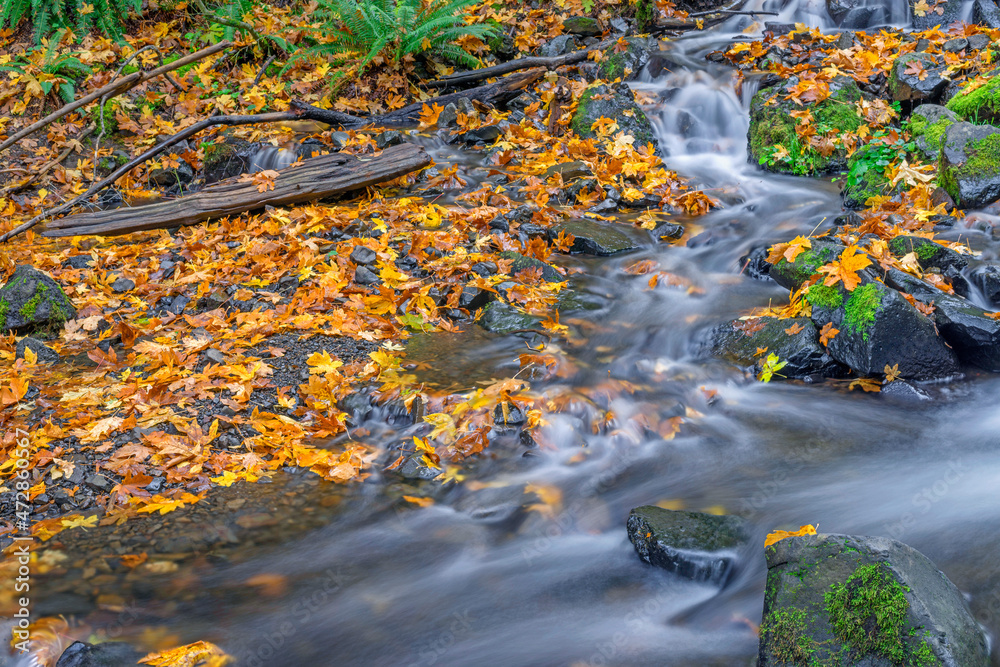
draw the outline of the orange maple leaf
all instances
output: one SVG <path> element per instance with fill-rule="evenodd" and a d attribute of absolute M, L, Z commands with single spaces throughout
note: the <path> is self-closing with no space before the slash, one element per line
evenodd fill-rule
<path fill-rule="evenodd" d="M 834 327 L 832 321 L 823 326 L 820 332 L 820 341 L 825 347 L 840 331 Z"/>
<path fill-rule="evenodd" d="M 857 246 L 853 244 L 847 247 L 839 259 L 819 268 L 818 272 L 828 274 L 823 285 L 832 286 L 841 281 L 848 291 L 852 291 L 862 282 L 858 272 L 873 264 L 864 252 L 859 254 Z"/>
<path fill-rule="evenodd" d="M 765 547 L 769 546 L 781 540 L 789 537 L 798 536 L 812 535 L 816 534 L 816 527 L 812 525 L 803 525 L 796 531 L 792 531 L 776 530 L 767 535 L 765 539 Z"/>
<path fill-rule="evenodd" d="M 795 323 L 790 327 L 784 330 L 785 333 L 790 336 L 795 335 L 803 331 L 804 327 L 797 323 Z"/>

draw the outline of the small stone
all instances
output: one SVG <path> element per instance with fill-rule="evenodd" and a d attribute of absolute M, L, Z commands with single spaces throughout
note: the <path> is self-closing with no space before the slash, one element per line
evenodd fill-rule
<path fill-rule="evenodd" d="M 977 51 L 986 48 L 990 43 L 990 39 L 987 35 L 979 33 L 968 37 L 967 39 L 969 49 Z"/>
<path fill-rule="evenodd" d="M 448 103 L 439 114 L 437 121 L 437 127 L 443 129 L 452 129 L 458 126 L 458 109 L 454 103 Z"/>
<path fill-rule="evenodd" d="M 188 297 L 184 295 L 177 295 L 168 300 L 168 304 L 164 306 L 164 310 L 175 315 L 181 315 L 190 301 Z"/>
<path fill-rule="evenodd" d="M 165 481 L 165 477 L 156 477 L 144 488 L 148 491 L 154 493 L 158 493 L 162 490 Z"/>
<path fill-rule="evenodd" d="M 99 491 L 103 491 L 109 489 L 111 486 L 107 478 L 99 474 L 93 474 L 88 476 L 85 481 L 87 485 Z"/>
<path fill-rule="evenodd" d="M 349 257 L 351 261 L 358 265 L 370 265 L 375 263 L 377 259 L 377 253 L 366 246 L 359 245 L 354 247 Z"/>
<path fill-rule="evenodd" d="M 30 337 L 25 337 L 16 344 L 15 359 L 23 359 L 27 349 L 29 349 L 36 355 L 38 362 L 51 363 L 55 363 L 61 360 L 61 356 L 51 348 L 46 345 L 40 340 Z"/>
<path fill-rule="evenodd" d="M 82 269 L 92 267 L 94 264 L 94 258 L 90 255 L 76 255 L 69 258 L 63 263 L 63 266 L 76 269 Z"/>
<path fill-rule="evenodd" d="M 396 130 L 389 130 L 378 134 L 375 138 L 376 145 L 379 150 L 383 150 L 389 147 L 404 143 L 404 135 L 400 132 Z"/>
<path fill-rule="evenodd" d="M 553 165 L 547 169 L 543 176 L 544 180 L 561 173 L 563 182 L 577 178 L 585 178 L 592 177 L 593 173 L 589 166 L 584 162 L 580 161 L 572 161 L 574 162 L 558 163 Z"/>
<path fill-rule="evenodd" d="M 942 49 L 947 52 L 954 53 L 960 53 L 969 47 L 969 41 L 965 38 L 956 38 L 947 41 L 942 45 Z"/>
<path fill-rule="evenodd" d="M 357 284 L 366 286 L 379 284 L 381 281 L 378 275 L 374 273 L 365 266 L 358 266 L 355 271 L 354 280 Z"/>
<path fill-rule="evenodd" d="M 574 239 L 572 251 L 600 256 L 608 256 L 640 247 L 638 243 L 620 229 L 618 225 L 598 222 L 590 219 L 582 218 L 555 226 L 552 231 L 553 236 L 562 232 L 573 235 Z"/>
<path fill-rule="evenodd" d="M 563 30 L 567 33 L 583 36 L 598 36 L 603 34 L 598 20 L 590 17 L 580 16 L 575 16 L 564 19 L 563 24 Z"/>
<path fill-rule="evenodd" d="M 544 57 L 553 57 L 567 54 L 574 51 L 579 48 L 579 44 L 575 36 L 571 35 L 560 35 L 549 41 L 540 48 L 540 55 Z"/>
<path fill-rule="evenodd" d="M 208 348 L 204 353 L 205 359 L 209 362 L 222 365 L 226 363 L 226 355 L 221 351 L 215 348 Z"/>
<path fill-rule="evenodd" d="M 112 290 L 116 293 L 121 293 L 128 292 L 135 288 L 135 284 L 133 280 L 122 277 L 114 281 L 112 285 Z"/>

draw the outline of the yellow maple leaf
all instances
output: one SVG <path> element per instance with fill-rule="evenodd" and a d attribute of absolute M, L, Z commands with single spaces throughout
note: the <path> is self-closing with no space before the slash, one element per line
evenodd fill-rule
<path fill-rule="evenodd" d="M 792 531 L 776 530 L 767 535 L 765 539 L 765 547 L 769 546 L 781 540 L 789 537 L 811 535 L 816 534 L 816 527 L 812 525 L 803 525 L 796 531 Z"/>
<path fill-rule="evenodd" d="M 233 659 L 217 646 L 209 642 L 199 641 L 194 643 L 165 651 L 149 654 L 140 659 L 138 663 L 151 665 L 155 667 L 221 667 L 232 663 Z"/>
<path fill-rule="evenodd" d="M 927 12 L 931 11 L 931 6 L 924 0 L 920 0 L 913 5 L 913 11 L 915 16 L 922 17 L 926 16 Z"/>
<path fill-rule="evenodd" d="M 343 366 L 343 362 L 338 359 L 334 360 L 326 349 L 325 351 L 313 353 L 306 361 L 311 368 L 310 373 L 324 374 L 333 372 Z"/>
<path fill-rule="evenodd" d="M 98 519 L 96 515 L 85 517 L 81 515 L 77 515 L 62 519 L 61 524 L 64 528 L 86 528 L 95 527 Z"/>
<path fill-rule="evenodd" d="M 923 173 L 921 169 L 933 169 L 929 166 L 924 166 L 912 167 L 905 158 L 894 171 L 891 182 L 891 186 L 896 186 L 901 180 L 912 187 L 916 187 L 920 183 L 927 183 L 934 179 L 934 174 Z"/>

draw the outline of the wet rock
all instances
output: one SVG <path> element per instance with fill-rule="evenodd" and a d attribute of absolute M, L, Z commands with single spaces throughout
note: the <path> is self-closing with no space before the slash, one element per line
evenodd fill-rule
<path fill-rule="evenodd" d="M 928 283 L 901 271 L 893 269 L 886 274 L 885 282 L 895 289 L 911 294 L 916 300 L 926 304 L 933 304 L 934 310 L 931 316 L 941 336 L 957 354 L 960 360 L 992 372 L 1000 372 L 1000 320 L 991 319 L 986 312 L 965 299 L 942 292 Z"/>
<path fill-rule="evenodd" d="M 876 5 L 855 7 L 848 11 L 839 24 L 840 28 L 855 30 L 863 30 L 888 23 L 888 15 L 884 7 Z"/>
<path fill-rule="evenodd" d="M 178 166 L 152 169 L 149 173 L 148 178 L 151 183 L 161 188 L 169 188 L 173 186 L 185 186 L 190 184 L 194 178 L 194 170 L 185 160 L 179 160 Z"/>
<path fill-rule="evenodd" d="M 482 310 L 478 320 L 479 325 L 486 330 L 498 334 L 506 334 L 520 330 L 538 328 L 542 318 L 522 312 L 504 301 L 495 300 L 489 303 Z"/>
<path fill-rule="evenodd" d="M 612 80 L 620 78 L 624 80 L 631 80 L 637 78 L 650 60 L 649 40 L 642 38 L 626 38 L 626 50 L 619 53 L 617 45 L 608 48 L 604 53 L 598 68 L 601 79 Z"/>
<path fill-rule="evenodd" d="M 458 303 L 459 308 L 463 308 L 470 311 L 478 310 L 491 301 L 495 296 L 493 292 L 470 285 L 467 285 L 463 290 Z"/>
<path fill-rule="evenodd" d="M 949 127 L 960 120 L 956 114 L 942 106 L 930 104 L 923 104 L 913 110 L 910 117 L 910 125 L 912 134 L 916 140 L 916 145 L 923 155 L 930 160 L 937 161 L 946 131 Z"/>
<path fill-rule="evenodd" d="M 955 38 L 947 41 L 942 45 L 942 49 L 946 52 L 955 53 L 959 53 L 965 50 L 969 47 L 969 41 L 963 37 Z"/>
<path fill-rule="evenodd" d="M 509 427 L 515 427 L 522 426 L 527 423 L 527 418 L 523 410 L 514 404 L 508 403 L 495 406 L 493 414 L 493 419 L 495 424 Z M 506 415 L 503 413 L 506 406 Z"/>
<path fill-rule="evenodd" d="M 778 85 L 758 91 L 750 102 L 750 124 L 748 133 L 750 161 L 772 171 L 810 175 L 817 175 L 843 171 L 847 166 L 847 151 L 842 147 L 838 147 L 827 157 L 812 149 L 801 149 L 795 129 L 795 119 L 789 112 L 804 108 L 809 110 L 818 124 L 843 132 L 854 132 L 864 123 L 854 104 L 864 96 L 853 79 L 838 77 L 832 80 L 830 97 L 818 103 L 807 103 L 802 108 L 789 99 L 784 99 L 798 82 L 797 77 L 791 77 Z M 774 160 L 772 156 L 779 145 L 789 151 L 789 160 Z"/>
<path fill-rule="evenodd" d="M 995 306 L 1000 306 L 1000 267 L 993 265 L 982 265 L 972 270 L 969 276 L 971 283 L 977 287 L 980 291 L 985 300 Z"/>
<path fill-rule="evenodd" d="M 618 123 L 620 130 L 626 134 L 634 137 L 636 147 L 652 143 L 655 149 L 659 147 L 651 124 L 635 100 L 634 94 L 626 83 L 614 85 L 599 84 L 590 86 L 582 95 L 572 120 L 571 127 L 579 137 L 588 138 L 596 136 L 591 128 L 594 122 L 603 117 L 614 120 Z"/>
<path fill-rule="evenodd" d="M 941 151 L 938 180 L 960 208 L 981 208 L 1000 199 L 1000 128 L 987 125 L 975 125 L 961 121 L 947 128 Z"/>
<path fill-rule="evenodd" d="M 18 359 L 23 359 L 25 355 L 25 351 L 29 349 L 35 354 L 39 362 L 50 363 L 55 363 L 61 360 L 61 356 L 51 348 L 46 345 L 40 340 L 30 337 L 24 337 L 16 344 L 15 357 Z"/>
<path fill-rule="evenodd" d="M 236 136 L 234 130 L 226 130 L 221 133 L 221 139 L 204 147 L 203 171 L 205 183 L 209 184 L 247 172 L 251 170 L 254 157 L 261 148 L 261 144 L 248 141 Z"/>
<path fill-rule="evenodd" d="M 719 516 L 695 512 L 668 510 L 654 506 L 643 506 L 631 510 L 627 523 L 628 536 L 641 559 L 684 577 L 721 586 L 725 585 L 735 570 L 740 549 L 748 544 L 752 531 L 747 521 L 735 516 Z"/>
<path fill-rule="evenodd" d="M 844 246 L 834 242 L 813 239 L 811 248 L 797 255 L 794 262 L 789 262 L 783 257 L 770 267 L 769 274 L 778 284 L 790 290 L 795 290 L 804 282 L 818 271 L 819 267 L 838 258 L 844 250 Z"/>
<path fill-rule="evenodd" d="M 553 228 L 552 233 L 557 236 L 560 232 L 573 235 L 574 239 L 571 251 L 600 256 L 608 256 L 638 248 L 640 244 L 622 231 L 613 223 L 604 223 L 589 219 L 582 218 L 562 223 Z"/>
<path fill-rule="evenodd" d="M 383 150 L 389 147 L 402 144 L 406 140 L 402 132 L 395 130 L 388 130 L 375 135 L 375 140 L 376 146 L 379 150 Z"/>
<path fill-rule="evenodd" d="M 599 36 L 603 32 L 597 19 L 583 16 L 573 16 L 563 20 L 563 28 L 564 32 L 581 36 Z"/>
<path fill-rule="evenodd" d="M 739 259 L 739 263 L 740 273 L 752 279 L 768 282 L 773 280 L 769 274 L 772 265 L 766 260 L 769 254 L 768 248 L 771 244 L 756 247 Z"/>
<path fill-rule="evenodd" d="M 111 484 L 105 476 L 96 473 L 89 476 L 85 479 L 85 483 L 92 488 L 98 491 L 105 491 L 111 488 Z"/>
<path fill-rule="evenodd" d="M 973 7 L 973 22 L 982 25 L 995 29 L 1000 29 L 1000 9 L 993 0 L 975 0 Z"/>
<path fill-rule="evenodd" d="M 843 18 L 853 9 L 863 4 L 863 0 L 827 0 L 826 5 L 828 12 L 835 23 L 839 25 Z"/>
<path fill-rule="evenodd" d="M 934 323 L 921 313 L 895 290 L 880 282 L 867 281 L 848 293 L 839 285 L 832 287 L 817 285 L 810 287 L 807 297 L 812 306 L 812 319 L 818 328 L 830 323 L 840 332 L 827 344 L 827 351 L 833 358 L 862 375 L 870 376 L 883 374 L 885 366 L 892 367 L 898 364 L 900 376 L 907 379 L 923 380 L 947 377 L 959 372 L 954 352 L 937 334 Z"/>
<path fill-rule="evenodd" d="M 467 131 L 459 136 L 459 140 L 465 143 L 473 144 L 480 143 L 493 143 L 503 135 L 503 129 L 498 123 L 493 125 L 487 125 Z"/>
<path fill-rule="evenodd" d="M 94 259 L 91 255 L 88 254 L 84 255 L 76 255 L 69 258 L 63 262 L 63 268 L 85 269 L 94 266 Z"/>
<path fill-rule="evenodd" d="M 437 127 L 443 129 L 452 129 L 458 127 L 458 109 L 454 103 L 448 103 L 439 114 L 437 121 Z"/>
<path fill-rule="evenodd" d="M 833 359 L 819 341 L 819 335 L 815 325 L 809 318 L 780 319 L 769 317 L 762 317 L 757 319 L 729 322 L 712 330 L 710 342 L 711 353 L 743 367 L 752 367 L 755 376 L 761 372 L 764 359 L 768 354 L 775 354 L 787 364 L 780 370 L 780 378 L 802 378 L 817 375 L 825 377 L 844 377 L 847 373 L 847 369 Z M 759 354 L 759 349 L 767 349 L 767 354 Z"/>
<path fill-rule="evenodd" d="M 981 84 L 978 80 L 967 84 L 955 91 L 955 94 L 946 103 L 947 108 L 965 120 L 977 123 L 1000 123 L 1000 70 L 995 70 L 990 73 L 985 84 Z"/>
<path fill-rule="evenodd" d="M 213 348 L 208 348 L 204 353 L 205 360 L 215 364 L 226 364 L 226 355 L 220 350 Z"/>
<path fill-rule="evenodd" d="M 116 293 L 123 293 L 128 292 L 135 288 L 135 283 L 130 279 L 122 277 L 115 280 L 112 284 L 112 290 Z"/>
<path fill-rule="evenodd" d="M 48 275 L 27 265 L 18 265 L 10 279 L 0 290 L 0 332 L 15 331 L 22 332 L 58 329 L 64 321 L 75 318 L 76 311 L 59 285 Z"/>
<path fill-rule="evenodd" d="M 653 232 L 653 236 L 661 240 L 666 239 L 675 240 L 681 238 L 686 230 L 682 225 L 670 222 L 663 222 L 654 228 Z"/>
<path fill-rule="evenodd" d="M 138 652 L 129 645 L 121 642 L 107 642 L 96 645 L 78 641 L 70 645 L 59 658 L 56 667 L 123 667 L 137 665 L 139 660 L 146 654 Z"/>
<path fill-rule="evenodd" d="M 912 18 L 912 26 L 914 30 L 926 30 L 938 25 L 947 26 L 952 23 L 961 20 L 963 0 L 946 0 L 939 4 L 935 5 L 935 11 L 920 12 L 924 15 L 919 17 L 913 8 L 920 0 L 909 0 L 910 6 L 910 15 Z M 939 9 L 943 12 L 941 14 L 937 13 Z"/>
<path fill-rule="evenodd" d="M 531 92 L 525 92 L 507 103 L 507 108 L 512 111 L 519 111 L 523 112 L 532 105 L 537 103 L 541 106 L 541 100 L 538 96 Z"/>
<path fill-rule="evenodd" d="M 967 38 L 968 46 L 969 50 L 978 51 L 984 49 L 991 43 L 989 36 L 980 33 L 978 34 L 972 35 Z"/>
<path fill-rule="evenodd" d="M 563 276 L 551 265 L 536 258 L 522 255 L 512 251 L 505 251 L 499 254 L 500 259 L 512 260 L 508 274 L 514 276 L 523 271 L 531 269 L 537 269 L 541 270 L 542 278 L 548 282 L 558 282 L 564 280 Z"/>
<path fill-rule="evenodd" d="M 898 57 L 891 67 L 888 86 L 893 100 L 898 101 L 920 101 L 930 103 L 937 102 L 950 80 L 944 78 L 945 70 L 943 62 L 940 57 L 926 53 L 910 53 Z M 918 74 L 911 73 L 914 67 L 922 68 Z"/>
<path fill-rule="evenodd" d="M 542 178 L 548 179 L 556 174 L 560 174 L 564 182 L 578 178 L 589 178 L 593 177 L 593 173 L 589 166 L 585 162 L 579 161 L 572 161 L 574 162 L 558 163 L 553 165 L 547 169 Z"/>
<path fill-rule="evenodd" d="M 378 275 L 373 272 L 365 266 L 358 266 L 355 271 L 354 278 L 356 284 L 368 286 L 380 284 L 381 280 Z"/>
<path fill-rule="evenodd" d="M 357 265 L 370 265 L 376 262 L 377 258 L 377 253 L 366 246 L 359 245 L 354 247 L 349 257 L 349 259 Z"/>
<path fill-rule="evenodd" d="M 419 452 L 407 455 L 396 471 L 398 475 L 406 479 L 423 480 L 428 480 L 433 479 L 441 474 L 443 470 L 435 466 L 428 466 L 424 460 L 424 455 Z"/>
<path fill-rule="evenodd" d="M 960 665 L 964 667 L 986 667 L 989 663 L 985 639 L 959 590 L 927 558 L 909 546 L 888 538 L 841 535 L 811 535 L 784 539 L 765 549 L 768 569 L 758 660 L 760 667 L 799 664 L 842 664 L 888 667 L 895 665 Z"/>
<path fill-rule="evenodd" d="M 899 258 L 913 252 L 920 267 L 924 270 L 935 268 L 942 272 L 949 269 L 964 270 L 968 264 L 968 257 L 923 237 L 901 235 L 892 239 L 888 244 L 890 251 Z"/>
<path fill-rule="evenodd" d="M 542 46 L 539 52 L 542 57 L 553 57 L 568 54 L 578 49 L 580 45 L 575 36 L 571 35 L 561 35 L 551 40 Z"/>
<path fill-rule="evenodd" d="M 932 400 L 932 396 L 924 390 L 904 380 L 897 379 L 883 384 L 880 394 L 883 398 L 888 398 L 894 401 L 910 403 L 918 403 Z"/>

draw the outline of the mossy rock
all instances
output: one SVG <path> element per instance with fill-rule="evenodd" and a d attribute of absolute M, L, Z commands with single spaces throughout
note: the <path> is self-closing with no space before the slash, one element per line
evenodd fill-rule
<path fill-rule="evenodd" d="M 601 84 L 593 85 L 586 89 L 581 97 L 571 122 L 571 127 L 577 135 L 583 138 L 591 138 L 597 135 L 592 129 L 593 124 L 602 117 L 616 121 L 621 131 L 635 138 L 634 146 L 639 147 L 651 143 L 657 150 L 659 145 L 650 122 L 636 102 L 634 94 L 627 84 L 621 83 L 615 85 Z"/>
<path fill-rule="evenodd" d="M 863 173 L 854 185 L 846 185 L 842 191 L 845 207 L 854 210 L 859 210 L 865 208 L 867 202 L 871 197 L 886 196 L 894 190 L 890 180 L 886 177 L 881 167 L 873 166 Z M 857 163 L 865 159 L 868 153 L 878 149 L 873 146 L 867 146 L 857 150 L 848 160 L 849 170 L 853 170 Z"/>
<path fill-rule="evenodd" d="M 508 273 L 513 277 L 518 273 L 529 269 L 536 268 L 541 270 L 543 279 L 548 282 L 559 282 L 565 279 L 553 266 L 534 257 L 529 257 L 513 251 L 503 251 L 499 256 L 503 259 L 513 260 Z"/>
<path fill-rule="evenodd" d="M 953 97 L 947 103 L 947 108 L 967 121 L 978 123 L 991 123 L 995 121 L 1000 121 L 1000 73 L 994 71 L 984 85 L 979 81 L 975 80 L 967 84 Z"/>
<path fill-rule="evenodd" d="M 768 568 L 758 659 L 760 666 L 793 665 L 807 667 L 843 667 L 847 665 L 866 665 L 870 667 L 930 667 L 948 665 L 983 667 L 990 664 L 985 639 L 959 590 L 924 556 L 905 544 L 885 538 L 842 535 L 810 535 L 787 538 L 765 548 Z"/>
<path fill-rule="evenodd" d="M 898 257 L 902 257 L 910 253 L 914 254 L 920 267 L 925 270 L 933 268 L 943 271 L 953 267 L 960 272 L 968 266 L 968 260 L 966 256 L 926 238 L 914 236 L 900 235 L 891 239 L 888 245 L 891 252 Z"/>
<path fill-rule="evenodd" d="M 946 131 L 951 125 L 960 120 L 956 114 L 945 107 L 931 104 L 923 104 L 914 109 L 910 117 L 910 130 L 918 148 L 925 158 L 935 161 L 938 159 Z"/>
<path fill-rule="evenodd" d="M 583 36 L 598 36 L 602 34 L 602 29 L 598 20 L 590 17 L 582 16 L 574 16 L 563 19 L 563 31 L 567 33 Z"/>
<path fill-rule="evenodd" d="M 76 311 L 60 286 L 52 278 L 28 265 L 19 265 L 10 279 L 0 290 L 0 332 L 14 331 L 21 333 L 39 332 L 52 333 L 57 331 L 65 321 L 76 317 Z"/>
<path fill-rule="evenodd" d="M 617 79 L 630 80 L 637 78 L 650 59 L 649 42 L 646 38 L 625 38 L 628 47 L 622 52 L 616 52 L 617 45 L 613 45 L 604 51 L 603 58 L 598 66 L 598 72 L 600 77 L 609 81 Z"/>
<path fill-rule="evenodd" d="M 922 101 L 932 103 L 939 100 L 950 80 L 944 77 L 945 71 L 942 59 L 938 56 L 926 53 L 909 53 L 898 57 L 893 63 L 889 74 L 888 87 L 893 100 L 898 101 Z M 923 70 L 920 74 L 908 74 L 907 70 L 914 61 L 919 61 Z"/>
<path fill-rule="evenodd" d="M 1000 128 L 984 125 L 975 125 L 965 122 L 951 124 L 946 130 L 940 153 L 938 168 L 938 182 L 961 208 L 981 208 L 1000 199 Z"/>
<path fill-rule="evenodd" d="M 818 375 L 824 377 L 840 377 L 847 374 L 847 369 L 832 359 L 820 343 L 817 329 L 808 317 L 782 319 L 771 317 L 762 317 L 753 320 L 735 321 L 723 324 L 712 331 L 709 344 L 711 353 L 740 366 L 750 368 L 755 375 L 761 372 L 764 359 L 772 353 L 786 364 L 774 377 L 780 379 L 804 378 Z"/>
<path fill-rule="evenodd" d="M 261 147 L 260 143 L 251 142 L 236 136 L 232 130 L 221 132 L 215 143 L 204 145 L 203 173 L 206 183 L 212 183 L 239 175 L 250 171 L 253 159 Z"/>
<path fill-rule="evenodd" d="M 497 300 L 489 303 L 482 309 L 478 322 L 485 330 L 502 335 L 521 330 L 538 328 L 543 318 L 526 313 L 503 301 Z"/>
<path fill-rule="evenodd" d="M 780 285 L 790 290 L 798 289 L 804 282 L 817 273 L 820 267 L 838 258 L 842 253 L 845 247 L 835 242 L 818 240 L 813 239 L 811 243 L 812 247 L 797 255 L 794 262 L 789 262 L 784 258 L 779 259 L 769 270 L 769 275 Z"/>
<path fill-rule="evenodd" d="M 863 271 L 861 275 L 864 282 L 849 292 L 839 284 L 829 288 L 822 285 L 811 285 L 806 298 L 812 306 L 811 318 L 817 329 L 831 323 L 838 332 L 828 343 L 826 348 L 831 357 L 861 375 L 876 376 L 883 374 L 885 367 L 897 366 L 902 378 L 924 380 L 948 377 L 958 372 L 958 364 L 954 352 L 938 335 L 933 322 L 921 313 L 895 290 L 876 280 L 870 271 Z"/>
<path fill-rule="evenodd" d="M 801 175 L 821 175 L 843 171 L 847 166 L 847 153 L 844 147 L 838 145 L 830 155 L 824 156 L 814 148 L 801 142 L 795 132 L 796 119 L 790 115 L 791 111 L 806 109 L 812 113 L 818 134 L 855 132 L 863 123 L 863 118 L 857 113 L 856 102 L 864 98 L 855 81 L 840 76 L 831 82 L 831 95 L 821 102 L 800 106 L 785 98 L 799 80 L 793 77 L 782 85 L 757 91 L 751 102 L 748 137 L 749 145 L 749 160 L 771 171 Z M 789 153 L 787 159 L 773 158 L 780 145 Z"/>
<path fill-rule="evenodd" d="M 654 506 L 643 506 L 631 510 L 626 526 L 629 537 L 641 559 L 649 563 L 694 580 L 724 585 L 731 576 L 737 563 L 740 550 L 747 546 L 752 535 L 751 525 L 741 517 L 675 510 L 669 510 Z"/>

